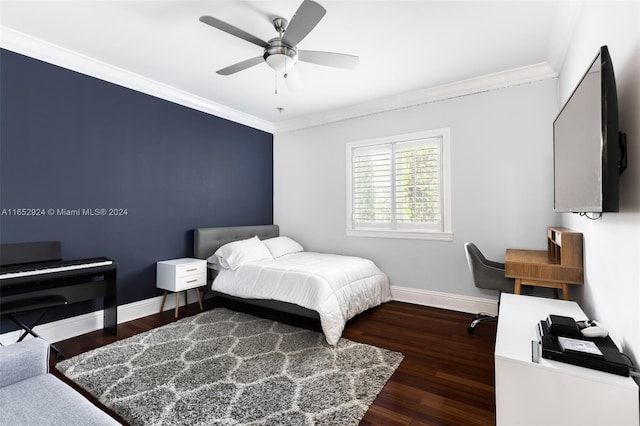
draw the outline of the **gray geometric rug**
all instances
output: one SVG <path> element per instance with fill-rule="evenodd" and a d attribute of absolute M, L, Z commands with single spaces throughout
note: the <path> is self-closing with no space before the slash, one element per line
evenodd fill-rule
<path fill-rule="evenodd" d="M 55 367 L 132 425 L 357 425 L 402 360 L 403 354 L 343 339 L 334 347 L 327 344 L 322 333 L 302 329 L 222 308 L 217 308 L 114 343 L 60 362 Z"/>

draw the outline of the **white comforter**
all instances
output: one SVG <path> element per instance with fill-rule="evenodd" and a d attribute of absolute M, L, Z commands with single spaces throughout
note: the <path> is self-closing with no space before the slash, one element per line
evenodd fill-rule
<path fill-rule="evenodd" d="M 356 315 L 370 308 L 391 300 L 388 277 L 370 260 L 356 257 L 310 252 L 301 252 L 286 255 L 272 260 L 263 260 L 242 265 L 235 270 L 222 269 L 212 283 L 212 290 L 230 295 L 244 298 L 277 300 L 296 304 L 319 313 L 322 328 L 328 343 L 334 345 L 338 342 L 347 321 Z"/>

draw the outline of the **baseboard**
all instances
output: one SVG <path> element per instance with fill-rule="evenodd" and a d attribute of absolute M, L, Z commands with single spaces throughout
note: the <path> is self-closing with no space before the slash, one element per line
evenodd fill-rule
<path fill-rule="evenodd" d="M 497 301 L 493 300 L 404 287 L 391 286 L 392 300 L 462 312 L 474 313 L 481 312 L 497 313 Z M 54 343 L 94 331 L 103 329 L 103 310 L 85 314 L 40 325 L 34 329 L 39 335 L 48 341 Z M 118 323 L 122 323 L 158 313 L 162 302 L 162 296 L 151 298 L 118 306 Z M 14 331 L 0 335 L 0 344 L 6 345 L 16 342 L 20 335 L 21 331 Z M 175 306 L 175 293 L 168 293 L 163 310 L 173 310 Z M 190 290 L 189 298 L 192 302 L 196 296 L 194 291 Z M 184 297 L 181 297 L 179 306 L 184 306 Z"/>
<path fill-rule="evenodd" d="M 474 313 L 483 312 L 497 314 L 498 310 L 496 300 L 439 292 L 396 286 L 391 286 L 392 297 L 394 301 L 398 301 L 451 310 L 461 312 Z"/>
<path fill-rule="evenodd" d="M 47 341 L 54 343 L 94 331 L 99 330 L 103 328 L 103 311 L 101 310 L 36 326 L 33 330 Z M 118 306 L 118 324 L 122 323 L 158 313 L 162 302 L 162 296 L 158 296 L 140 301 Z M 21 334 L 20 330 L 0 334 L 0 344 L 4 345 L 15 343 Z M 164 311 L 175 309 L 176 293 L 168 293 L 163 310 Z M 191 303 L 196 300 L 196 295 L 194 290 L 189 290 L 188 298 Z M 184 296 L 181 296 L 179 306 L 185 306 Z"/>

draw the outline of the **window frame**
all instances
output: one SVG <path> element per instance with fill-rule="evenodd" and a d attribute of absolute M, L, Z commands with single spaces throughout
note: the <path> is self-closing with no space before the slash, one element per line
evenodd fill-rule
<path fill-rule="evenodd" d="M 437 240 L 442 241 L 453 241 L 453 236 L 451 214 L 451 145 L 449 128 L 436 129 L 369 139 L 350 142 L 346 144 L 346 236 L 389 238 Z M 361 228 L 354 227 L 353 216 L 353 162 L 352 158 L 354 149 L 359 148 L 374 147 L 380 145 L 391 145 L 432 138 L 440 138 L 440 174 L 441 220 L 441 229 L 420 229 L 403 227 L 394 229 L 373 227 Z M 395 187 L 395 175 L 391 180 Z"/>

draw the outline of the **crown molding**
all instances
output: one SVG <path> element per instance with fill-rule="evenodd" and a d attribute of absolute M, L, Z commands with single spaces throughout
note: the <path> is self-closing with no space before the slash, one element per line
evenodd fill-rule
<path fill-rule="evenodd" d="M 483 92 L 546 79 L 557 78 L 557 74 L 551 66 L 545 62 L 434 87 L 405 93 L 382 99 L 280 122 L 272 122 L 256 117 L 128 71 L 0 25 L 0 47 L 21 54 L 49 63 L 166 100 L 228 120 L 273 134 L 288 132 L 419 105 L 441 100 Z"/>
<path fill-rule="evenodd" d="M 274 133 L 275 127 L 273 123 L 208 100 L 120 68 L 36 38 L 0 25 L 0 47 L 27 56 L 131 89 L 181 105 L 241 124 L 270 133 Z"/>
<path fill-rule="evenodd" d="M 437 101 L 489 91 L 542 80 L 557 78 L 558 74 L 547 62 L 495 73 L 447 84 L 402 94 L 320 114 L 276 123 L 275 133 L 282 133 L 375 114 L 419 105 Z"/>

